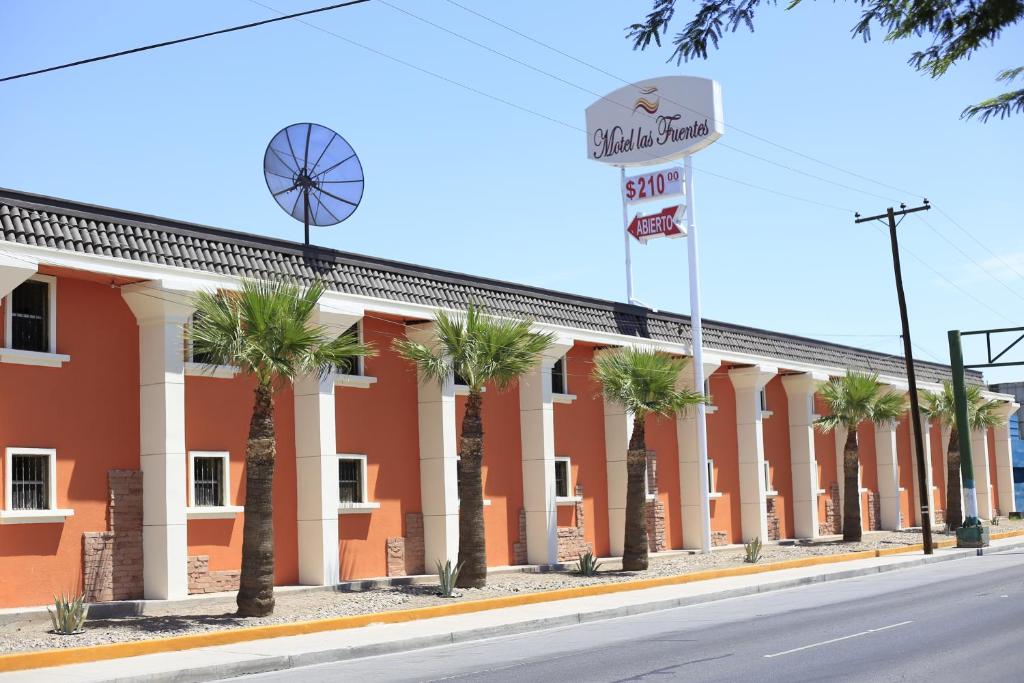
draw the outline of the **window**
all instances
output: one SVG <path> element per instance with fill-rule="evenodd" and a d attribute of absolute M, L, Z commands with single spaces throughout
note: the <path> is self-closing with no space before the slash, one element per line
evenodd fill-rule
<path fill-rule="evenodd" d="M 771 471 L 769 462 L 766 460 L 762 462 L 764 477 L 764 484 L 766 493 L 774 493 L 775 491 L 772 484 L 771 477 Z"/>
<path fill-rule="evenodd" d="M 714 466 L 714 461 L 711 459 L 707 459 L 707 469 L 708 491 L 710 493 L 715 493 Z"/>
<path fill-rule="evenodd" d="M 57 509 L 56 462 L 56 451 L 52 449 L 16 447 L 6 449 L 3 463 L 4 481 L 4 491 L 3 508 L 0 512 L 0 524 L 64 522 L 65 518 L 74 514 L 73 510 Z"/>
<path fill-rule="evenodd" d="M 711 397 L 710 386 L 710 377 L 706 377 L 703 382 L 703 393 L 705 397 Z"/>
<path fill-rule="evenodd" d="M 555 472 L 555 492 L 556 498 L 566 499 L 572 495 L 571 478 L 571 465 L 569 457 L 556 457 L 554 462 Z"/>
<path fill-rule="evenodd" d="M 193 500 L 194 506 L 206 507 L 215 506 L 221 506 L 225 504 L 225 488 L 224 484 L 225 466 L 224 459 L 216 456 L 212 457 L 204 456 L 193 458 Z"/>
<path fill-rule="evenodd" d="M 364 503 L 364 483 L 365 479 L 363 471 L 365 464 L 365 459 L 346 457 L 339 457 L 339 502 L 344 504 L 359 503 Z"/>
<path fill-rule="evenodd" d="M 568 393 L 567 388 L 567 381 L 565 355 L 556 361 L 552 367 L 551 376 L 552 394 L 564 394 Z"/>
<path fill-rule="evenodd" d="M 759 392 L 759 407 L 762 412 L 766 412 L 769 410 L 766 389 L 762 387 Z"/>
<path fill-rule="evenodd" d="M 363 376 L 363 357 L 359 356 L 350 356 L 345 358 L 348 362 L 338 368 L 338 374 L 354 376 Z M 353 334 L 360 343 L 363 339 L 362 325 L 359 321 L 347 329 L 345 334 Z"/>
<path fill-rule="evenodd" d="M 468 386 L 468 383 L 462 375 L 455 369 L 453 372 L 453 383 L 457 386 Z"/>
<path fill-rule="evenodd" d="M 11 459 L 11 508 L 15 510 L 43 510 L 49 508 L 49 457 L 45 455 L 14 453 Z"/>
<path fill-rule="evenodd" d="M 37 274 L 16 287 L 7 298 L 5 304 L 5 337 L 9 348 L 24 351 L 47 353 L 56 353 L 56 329 L 55 308 L 56 278 Z"/>
<path fill-rule="evenodd" d="M 654 451 L 647 451 L 646 459 L 645 480 L 645 495 L 648 499 L 652 499 L 657 495 L 656 454 Z"/>
<path fill-rule="evenodd" d="M 186 359 L 193 363 L 210 365 L 212 362 L 208 354 L 202 353 L 196 353 L 194 350 L 194 343 L 190 336 L 186 341 L 187 347 Z M 197 312 L 192 315 L 190 327 L 194 329 L 195 324 L 202 316 L 201 312 Z"/>

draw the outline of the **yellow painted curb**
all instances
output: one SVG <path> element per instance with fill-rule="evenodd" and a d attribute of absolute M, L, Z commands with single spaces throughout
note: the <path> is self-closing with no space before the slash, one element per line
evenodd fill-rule
<path fill-rule="evenodd" d="M 4 672 L 90 662 L 245 642 L 256 640 L 362 627 L 371 624 L 390 624 L 582 597 L 602 595 L 782 570 L 880 557 L 922 550 L 923 545 L 917 544 L 895 548 L 799 558 L 761 565 L 753 564 L 707 570 L 686 574 L 499 597 L 413 609 L 340 617 L 320 620 L 250 627 L 148 640 L 84 647 L 13 653 L 0 656 L 0 672 Z M 1024 530 L 991 534 L 992 540 L 1024 536 Z M 955 545 L 955 540 L 938 541 L 935 547 L 949 547 Z"/>

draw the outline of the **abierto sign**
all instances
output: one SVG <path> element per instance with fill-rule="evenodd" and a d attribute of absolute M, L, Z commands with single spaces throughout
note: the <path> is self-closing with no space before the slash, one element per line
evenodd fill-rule
<path fill-rule="evenodd" d="M 599 162 L 622 167 L 660 164 L 692 154 L 710 145 L 724 133 L 720 86 L 715 80 L 686 76 L 669 76 L 645 80 L 617 89 L 587 108 L 586 119 L 589 158 Z"/>

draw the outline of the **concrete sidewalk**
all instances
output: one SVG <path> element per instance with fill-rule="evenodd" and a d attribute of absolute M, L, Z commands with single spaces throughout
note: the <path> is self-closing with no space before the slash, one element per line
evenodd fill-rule
<path fill-rule="evenodd" d="M 127 658 L 0 674 L 0 683 L 51 683 L 64 682 L 91 683 L 103 681 L 162 683 L 198 682 L 390 653 L 570 625 L 772 591 L 977 556 L 982 551 L 942 549 L 929 558 L 918 553 L 783 570 L 595 596 L 568 599 L 394 624 L 377 624 L 364 627 Z M 1022 539 L 1013 538 L 994 541 L 986 553 L 1024 547 Z"/>

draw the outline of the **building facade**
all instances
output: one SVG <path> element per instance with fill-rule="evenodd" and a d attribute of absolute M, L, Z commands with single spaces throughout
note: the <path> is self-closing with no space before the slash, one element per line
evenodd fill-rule
<path fill-rule="evenodd" d="M 421 573 L 458 552 L 457 437 L 464 404 L 464 386 L 420 382 L 413 367 L 392 351 L 392 340 L 408 335 L 429 340 L 435 313 L 478 303 L 494 315 L 530 318 L 556 341 L 539 366 L 511 390 L 484 393 L 484 510 L 488 565 L 546 564 L 573 558 L 586 547 L 603 556 L 620 554 L 623 542 L 626 450 L 632 417 L 604 401 L 592 375 L 595 355 L 637 343 L 689 358 L 692 352 L 688 317 L 26 193 L 0 189 L 0 444 L 4 485 L 0 502 L 0 608 L 45 604 L 55 591 L 84 591 L 91 600 L 170 599 L 236 587 L 241 554 L 245 447 L 255 383 L 232 367 L 207 368 L 183 341 L 195 291 L 236 288 L 241 278 L 322 279 L 328 286 L 317 313 L 320 322 L 340 332 L 352 328 L 379 351 L 346 374 L 301 380 L 276 394 L 277 461 L 273 499 L 277 584 L 329 585 L 345 580 Z M 826 408 L 814 394 L 823 382 L 850 369 L 875 372 L 891 391 L 907 392 L 901 358 L 779 333 L 705 320 L 704 368 L 712 403 L 707 416 L 712 532 L 717 546 L 761 539 L 811 538 L 839 532 L 842 490 L 838 483 L 843 435 L 817 433 L 811 423 Z M 699 547 L 701 524 L 695 415 L 648 420 L 648 533 L 652 551 Z M 868 530 L 916 526 L 917 481 L 908 419 L 889 425 L 860 427 L 863 521 Z M 1015 510 L 1009 432 L 1004 428 L 974 436 L 982 517 Z M 925 445 L 934 510 L 944 508 L 946 431 L 932 424 Z M 949 371 L 944 365 L 918 363 L 922 385 L 935 388 Z M 1013 396 L 990 394 L 1014 411 Z"/>

